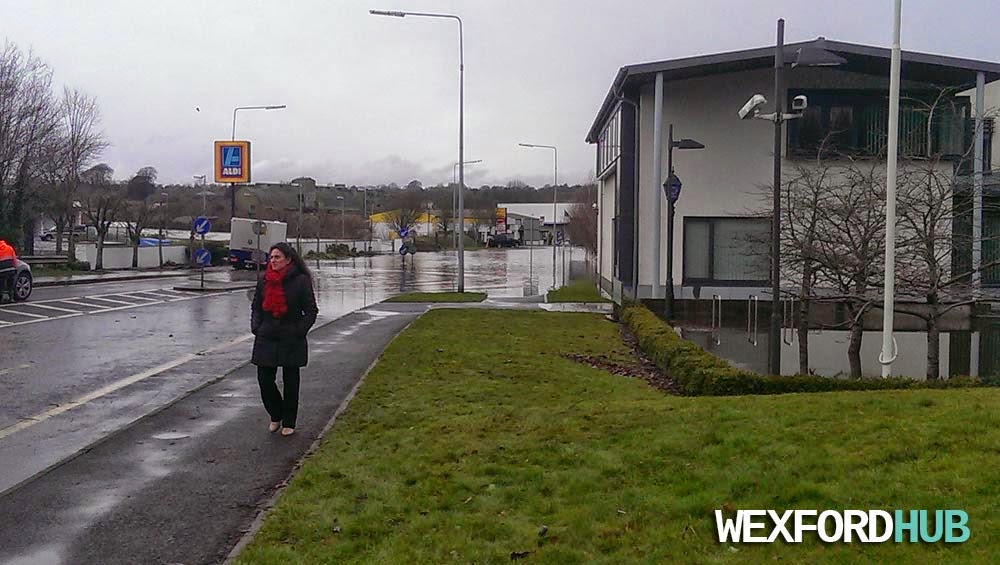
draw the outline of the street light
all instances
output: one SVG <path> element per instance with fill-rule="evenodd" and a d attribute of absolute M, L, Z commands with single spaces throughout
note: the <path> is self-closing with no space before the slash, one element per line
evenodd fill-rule
<path fill-rule="evenodd" d="M 161 202 L 161 206 L 165 207 L 161 212 L 161 218 L 158 242 L 159 266 L 162 270 L 163 264 L 163 251 L 162 240 L 163 240 L 166 218 L 169 211 L 169 200 L 164 200 L 169 197 L 169 194 L 165 192 L 160 192 Z"/>
<path fill-rule="evenodd" d="M 236 141 L 236 134 L 237 112 L 243 110 L 272 110 L 285 109 L 286 105 L 270 105 L 248 106 L 243 106 L 234 108 L 233 113 L 232 140 Z M 235 187 L 237 183 L 231 183 L 230 192 L 231 218 L 235 217 L 236 198 L 235 195 Z"/>
<path fill-rule="evenodd" d="M 197 181 L 201 181 L 200 185 L 202 186 L 202 215 L 204 216 L 206 213 L 206 198 L 207 196 L 205 187 L 206 179 L 206 175 L 192 175 L 195 182 L 195 187 L 199 186 Z"/>
<path fill-rule="evenodd" d="M 461 18 L 455 15 L 447 14 L 376 10 L 369 10 L 370 14 L 382 16 L 401 17 L 408 16 L 453 19 L 457 21 L 459 26 L 460 84 L 459 125 L 459 153 L 457 163 L 465 163 L 464 154 L 464 39 L 463 24 Z M 464 227 L 464 167 L 460 166 L 459 171 L 458 204 L 459 210 L 459 224 Z M 459 239 L 458 266 L 458 292 L 464 292 L 464 237 Z"/>
<path fill-rule="evenodd" d="M 553 262 L 552 289 L 556 290 L 556 234 L 558 217 L 557 210 L 557 196 L 558 174 L 558 152 L 555 146 L 535 144 L 519 143 L 518 145 L 522 147 L 551 149 L 554 153 L 554 169 L 553 192 L 553 234 L 552 238 Z M 565 281 L 565 272 L 564 274 L 564 283 Z"/>
<path fill-rule="evenodd" d="M 757 118 L 773 121 L 774 127 L 773 168 L 773 199 L 771 243 L 772 248 L 771 259 L 772 299 L 769 335 L 768 372 L 774 375 L 780 375 L 780 349 L 781 313 L 779 305 L 780 295 L 780 232 L 781 204 L 780 200 L 782 139 L 782 125 L 784 121 L 801 117 L 801 113 L 785 114 L 784 55 L 784 19 L 778 19 L 776 44 L 774 58 L 774 94 L 775 112 L 768 114 L 759 114 L 759 107 L 767 102 L 763 95 L 755 94 L 738 113 L 742 119 Z M 805 47 L 798 50 L 792 66 L 836 66 L 848 62 L 843 58 L 819 47 Z M 797 96 L 793 102 L 793 110 L 805 110 L 807 103 L 806 96 Z"/>
<path fill-rule="evenodd" d="M 453 226 L 457 226 L 457 204 L 458 192 L 457 181 L 455 175 L 460 163 L 455 163 L 453 167 L 453 218 Z M 453 238 L 454 242 L 454 246 L 457 250 L 458 244 L 458 239 L 460 235 L 464 235 L 464 224 L 454 230 Z M 482 163 L 481 158 L 476 160 L 466 161 L 462 164 L 466 165 L 471 164 Z"/>
<path fill-rule="evenodd" d="M 341 218 L 342 230 L 341 239 L 346 239 L 345 218 L 345 214 L 344 207 L 345 199 L 343 195 L 339 195 L 335 198 L 340 201 L 341 205 Z"/>
<path fill-rule="evenodd" d="M 667 285 L 665 303 L 665 316 L 668 321 L 672 321 L 674 316 L 674 289 L 673 268 L 674 228 L 675 204 L 680 195 L 682 184 L 680 180 L 674 173 L 672 162 L 672 154 L 674 149 L 689 150 L 706 148 L 703 144 L 694 140 L 685 138 L 676 141 L 673 136 L 673 124 L 668 125 L 668 179 L 663 185 L 667 198 L 668 208 L 667 244 L 668 248 L 667 257 Z"/>

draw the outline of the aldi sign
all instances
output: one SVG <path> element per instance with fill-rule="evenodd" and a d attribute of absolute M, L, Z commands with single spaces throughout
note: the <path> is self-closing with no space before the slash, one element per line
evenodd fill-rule
<path fill-rule="evenodd" d="M 215 141 L 214 145 L 215 173 L 215 182 L 222 183 L 250 183 L 250 141 Z"/>

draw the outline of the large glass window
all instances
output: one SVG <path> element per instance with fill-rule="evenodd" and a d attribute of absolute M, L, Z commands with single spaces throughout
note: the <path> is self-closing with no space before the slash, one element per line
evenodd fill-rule
<path fill-rule="evenodd" d="M 598 177 L 602 174 L 617 161 L 620 154 L 620 128 L 621 114 L 620 109 L 614 113 L 601 131 L 598 137 Z"/>
<path fill-rule="evenodd" d="M 767 284 L 769 280 L 769 263 L 770 221 L 765 218 L 708 218 L 686 217 L 684 221 L 684 283 L 721 284 Z"/>
<path fill-rule="evenodd" d="M 888 98 L 886 91 L 791 91 L 789 98 L 799 94 L 807 94 L 809 104 L 802 117 L 788 122 L 788 154 L 815 158 L 819 152 L 825 157 L 832 157 L 838 154 L 868 156 L 884 154 L 887 146 Z M 903 94 L 900 106 L 899 125 L 899 154 L 908 157 L 925 157 L 938 155 L 951 159 L 958 159 L 968 149 L 962 138 L 969 112 L 968 97 L 939 97 L 933 92 L 912 92 Z"/>

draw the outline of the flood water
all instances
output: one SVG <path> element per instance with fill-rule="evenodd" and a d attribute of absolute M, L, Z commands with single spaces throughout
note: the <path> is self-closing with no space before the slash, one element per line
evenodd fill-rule
<path fill-rule="evenodd" d="M 940 332 L 939 377 L 944 378 L 960 375 L 978 376 L 988 380 L 1000 378 L 1000 324 L 976 323 L 972 331 Z M 701 324 L 693 320 L 682 321 L 677 327 L 683 337 L 699 345 L 708 352 L 728 360 L 735 366 L 762 374 L 766 374 L 769 338 L 766 319 L 760 322 L 756 330 L 745 325 L 712 329 L 707 323 Z M 809 373 L 832 377 L 850 376 L 850 366 L 847 354 L 850 336 L 847 330 L 816 330 L 809 331 Z M 893 375 L 924 379 L 927 371 L 927 333 L 918 331 L 894 331 L 894 336 L 898 349 L 898 356 L 892 366 Z M 878 331 L 867 331 L 863 333 L 861 353 L 862 371 L 864 377 L 877 377 L 881 375 L 881 366 L 878 361 L 882 343 L 882 333 Z M 786 329 L 781 333 L 781 374 L 792 375 L 799 373 L 799 346 L 797 332 Z"/>

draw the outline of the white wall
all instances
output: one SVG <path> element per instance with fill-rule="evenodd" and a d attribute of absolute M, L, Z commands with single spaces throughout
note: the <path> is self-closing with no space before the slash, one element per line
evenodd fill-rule
<path fill-rule="evenodd" d="M 617 274 L 613 272 L 613 240 L 615 236 L 613 232 L 615 209 L 615 203 L 617 196 L 617 173 L 612 173 L 598 182 L 599 198 L 599 231 L 598 235 L 599 271 L 602 278 L 609 280 L 617 279 Z"/>
<path fill-rule="evenodd" d="M 674 170 L 683 182 L 682 194 L 676 205 L 674 240 L 674 281 L 679 284 L 682 276 L 683 216 L 712 216 L 745 214 L 757 204 L 753 194 L 756 185 L 769 182 L 772 175 L 773 126 L 762 120 L 740 121 L 736 112 L 753 93 L 773 91 L 773 70 L 763 69 L 680 81 L 667 81 L 664 85 L 664 95 L 662 175 L 656 179 L 652 169 L 654 101 L 652 83 L 642 91 L 640 125 L 639 202 L 636 210 L 639 220 L 639 273 L 640 297 L 648 297 L 653 280 L 651 253 L 653 207 L 658 193 L 661 209 L 661 248 L 660 281 L 666 281 L 666 259 L 668 251 L 666 243 L 667 208 L 661 185 L 667 170 L 667 133 L 669 124 L 674 123 L 674 138 L 692 138 L 707 146 L 702 150 L 677 150 L 673 152 Z"/>
<path fill-rule="evenodd" d="M 103 268 L 108 269 L 124 269 L 131 268 L 132 264 L 133 248 L 129 246 L 105 246 L 103 250 Z M 159 267 L 159 247 L 139 247 L 138 263 L 140 268 Z M 174 245 L 163 247 L 163 259 L 165 263 L 169 261 L 178 264 L 185 264 L 189 261 L 186 252 L 187 247 Z M 83 248 L 86 258 L 92 269 L 96 264 L 96 244 L 78 244 L 78 249 Z"/>

